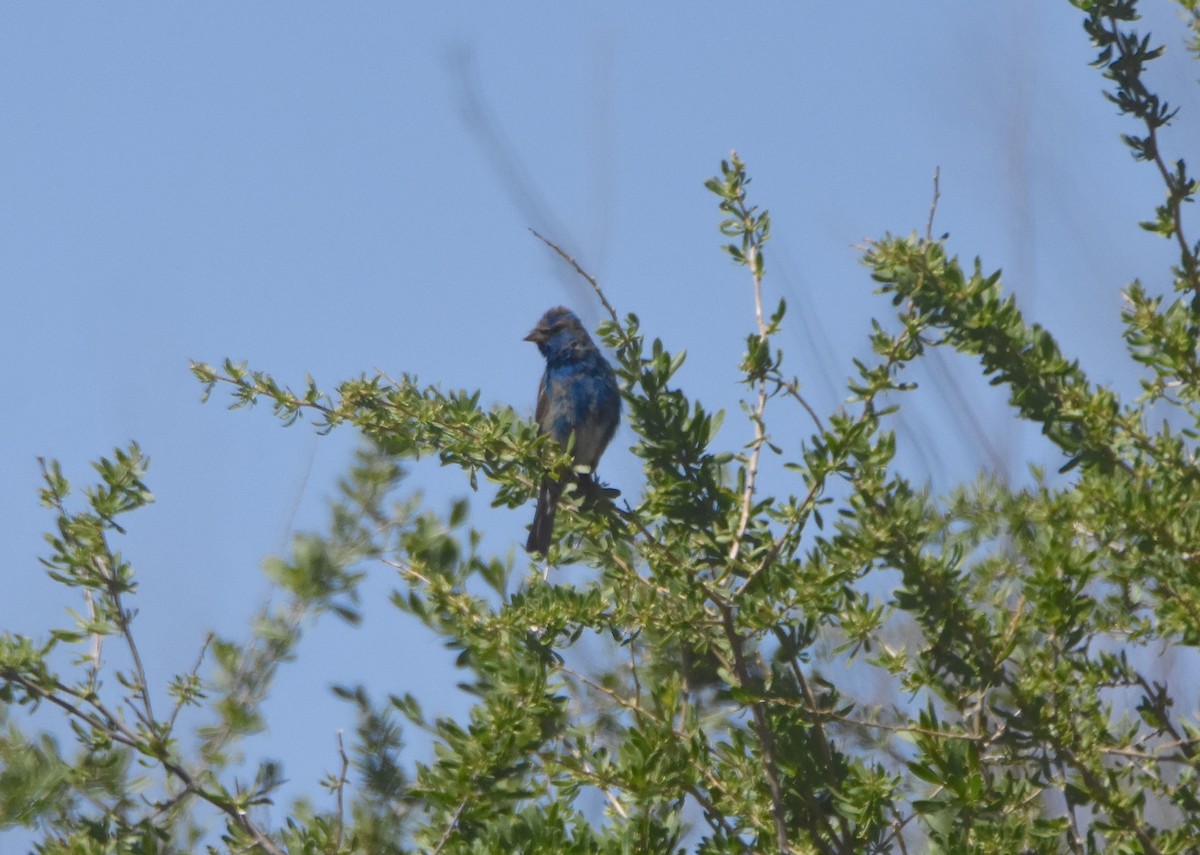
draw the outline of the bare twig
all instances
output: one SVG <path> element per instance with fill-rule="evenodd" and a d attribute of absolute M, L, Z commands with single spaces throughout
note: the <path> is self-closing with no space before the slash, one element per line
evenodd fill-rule
<path fill-rule="evenodd" d="M 743 492 L 738 524 L 733 537 L 729 555 L 730 563 L 737 560 L 744 535 L 749 523 L 750 511 L 754 495 L 762 447 L 766 440 L 766 431 L 764 417 L 767 400 L 766 379 L 758 380 L 755 408 L 751 417 L 755 431 L 750 458 L 747 464 L 747 476 Z M 765 341 L 768 335 L 762 308 L 762 277 L 758 262 L 760 249 L 757 243 L 751 242 L 746 253 L 746 262 L 753 275 L 755 312 L 757 327 L 760 341 Z"/>
<path fill-rule="evenodd" d="M 468 799 L 463 799 L 456 808 L 448 824 L 433 851 L 432 855 L 440 855 L 446 845 L 449 841 L 467 804 Z"/>
<path fill-rule="evenodd" d="M 207 650 L 214 638 L 214 634 L 210 632 L 206 635 L 196 660 L 189 674 L 192 679 L 196 679 L 200 668 L 205 658 Z M 166 734 L 170 734 L 173 730 L 177 719 L 184 705 L 184 700 L 181 698 L 175 705 L 165 730 Z"/>
<path fill-rule="evenodd" d="M 933 196 L 927 221 L 925 238 L 927 243 L 931 243 L 932 239 L 933 225 L 937 207 L 940 197 L 939 178 L 940 180 L 940 165 L 935 167 L 935 172 L 933 178 Z"/>
<path fill-rule="evenodd" d="M 907 847 L 902 832 L 905 825 L 914 818 L 915 814 L 911 814 L 907 817 L 902 817 L 898 809 L 892 804 L 891 809 L 894 820 L 892 824 L 891 837 L 897 842 L 901 855 L 908 855 Z"/>
<path fill-rule="evenodd" d="M 1182 202 L 1186 200 L 1174 191 L 1175 182 L 1159 150 L 1156 127 L 1148 122 L 1148 136 L 1153 154 L 1153 160 L 1170 193 L 1170 209 L 1174 224 L 1173 234 L 1180 248 L 1182 264 L 1181 270 L 1188 281 L 1190 288 L 1196 296 L 1200 298 L 1200 267 L 1185 235 L 1182 219 Z"/>
<path fill-rule="evenodd" d="M 635 650 L 636 638 L 630 638 L 628 645 L 629 650 L 630 668 L 630 672 L 634 687 L 635 693 L 634 697 L 639 706 L 642 702 L 642 690 L 638 672 Z"/>
<path fill-rule="evenodd" d="M 778 767 L 775 738 L 762 701 L 756 700 L 749 703 L 752 719 L 752 725 L 761 747 L 763 768 L 772 804 L 772 816 L 777 847 L 780 853 L 791 853 L 783 790 Z M 743 640 L 734 623 L 732 606 L 717 599 L 716 604 L 721 613 L 723 626 L 730 648 L 734 673 L 742 687 L 748 689 L 753 685 L 742 649 Z M 823 841 L 814 833 L 811 841 L 820 848 L 826 850 Z M 806 791 L 803 795 L 811 802 L 811 794 Z M 814 817 L 822 815 L 814 806 Z"/>
<path fill-rule="evenodd" d="M 403 575 L 415 580 L 428 587 L 432 585 L 431 580 L 408 565 L 393 560 L 380 557 L 378 560 L 385 565 L 397 570 Z"/>
<path fill-rule="evenodd" d="M 577 746 L 570 749 L 570 754 L 579 764 L 578 770 L 591 779 L 594 786 L 602 792 L 612 809 L 623 819 L 628 820 L 629 816 L 628 812 L 611 789 L 611 778 L 602 777 Z"/>
<path fill-rule="evenodd" d="M 564 664 L 558 664 L 558 670 L 595 691 L 608 697 L 637 716 L 659 726 L 667 726 L 667 722 L 653 711 L 643 706 L 635 700 L 631 700 L 613 689 L 598 682 L 584 674 L 575 670 Z"/>
<path fill-rule="evenodd" d="M 596 279 L 582 268 L 576 260 L 558 245 L 545 237 L 532 227 L 528 229 L 534 236 L 545 244 L 571 265 L 592 287 L 617 328 L 621 331 L 622 338 L 628 341 L 615 310 L 609 302 Z"/>
<path fill-rule="evenodd" d="M 818 430 L 823 433 L 825 430 L 823 423 L 814 409 L 801 394 L 799 390 L 799 386 L 796 380 L 786 380 L 780 375 L 776 373 L 771 375 L 771 379 L 776 383 L 778 388 L 786 392 L 792 397 L 799 402 L 813 420 Z"/>
<path fill-rule="evenodd" d="M 89 676 L 88 681 L 90 687 L 95 691 L 102 661 L 103 635 L 94 631 L 91 635 L 91 644 Z M 89 618 L 94 625 L 96 621 L 97 615 L 93 592 L 90 588 L 83 590 Z"/>
<path fill-rule="evenodd" d="M 141 696 L 142 710 L 134 712 L 152 732 L 157 732 L 157 722 L 153 712 L 148 683 L 138 646 L 133 636 L 129 612 L 125 609 L 115 571 L 110 561 L 103 560 L 98 555 L 95 560 L 95 568 L 105 581 L 115 610 L 118 627 L 129 651 L 136 674 L 137 684 L 134 693 Z M 108 545 L 107 538 L 102 536 L 101 541 L 105 556 L 111 556 L 112 552 Z"/>
<path fill-rule="evenodd" d="M 834 767 L 834 760 L 820 715 L 816 715 L 811 719 L 822 761 L 826 769 L 832 771 Z M 789 664 L 806 703 L 814 710 L 819 709 L 816 698 L 803 672 L 794 656 L 789 656 Z M 851 839 L 851 831 L 845 818 L 839 813 L 838 818 L 843 834 L 843 840 L 848 844 Z M 782 629 L 776 626 L 776 634 L 780 641 L 786 644 L 786 638 Z"/>
<path fill-rule="evenodd" d="M 341 764 L 336 786 L 336 807 L 335 844 L 334 849 L 336 853 L 341 851 L 344 832 L 344 790 L 348 778 L 349 760 L 344 747 L 343 732 L 340 728 L 337 732 L 337 743 Z"/>
<path fill-rule="evenodd" d="M 723 832 L 731 841 L 739 839 L 736 829 L 729 823 L 724 814 L 699 788 L 690 785 L 686 787 L 686 791 L 697 803 L 701 808 L 705 819 L 713 829 Z M 747 853 L 751 852 L 749 847 L 743 844 L 743 852 Z"/>
<path fill-rule="evenodd" d="M 1086 851 L 1083 839 L 1080 830 L 1076 811 L 1077 805 L 1065 783 L 1069 780 L 1062 756 L 1055 756 L 1052 761 L 1058 768 L 1060 776 L 1064 783 L 1063 796 L 1065 801 L 1068 824 L 1068 832 L 1065 836 L 1071 853 L 1082 853 Z"/>

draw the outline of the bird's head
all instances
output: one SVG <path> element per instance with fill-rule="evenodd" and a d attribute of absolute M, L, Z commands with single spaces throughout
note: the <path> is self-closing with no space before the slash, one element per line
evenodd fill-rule
<path fill-rule="evenodd" d="M 590 338 L 575 314 L 566 308 L 560 306 L 548 310 L 529 334 L 523 339 L 536 344 L 544 356 L 581 342 L 590 342 Z"/>

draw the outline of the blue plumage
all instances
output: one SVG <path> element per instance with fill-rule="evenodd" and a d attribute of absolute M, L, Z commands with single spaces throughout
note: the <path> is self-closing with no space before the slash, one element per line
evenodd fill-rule
<path fill-rule="evenodd" d="M 574 314 L 564 307 L 549 309 L 525 340 L 536 343 L 546 362 L 546 368 L 539 387 L 535 417 L 541 431 L 565 447 L 574 433 L 573 458 L 577 466 L 588 466 L 592 473 L 616 430 L 620 417 L 620 393 L 613 370 Z M 557 505 L 564 483 L 547 477 L 542 480 L 537 506 L 526 547 L 529 552 L 545 554 L 549 547 Z M 594 484 L 593 474 L 575 476 L 585 495 L 590 495 Z"/>

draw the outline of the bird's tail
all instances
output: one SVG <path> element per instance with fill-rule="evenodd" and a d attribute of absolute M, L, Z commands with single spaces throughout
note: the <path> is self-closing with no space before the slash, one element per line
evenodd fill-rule
<path fill-rule="evenodd" d="M 526 545 L 527 552 L 545 555 L 549 549 L 559 497 L 562 489 L 562 482 L 545 477 L 540 487 L 536 509 Z"/>

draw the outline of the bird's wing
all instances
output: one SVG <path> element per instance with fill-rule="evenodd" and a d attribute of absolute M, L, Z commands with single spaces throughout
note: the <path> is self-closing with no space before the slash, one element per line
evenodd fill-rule
<path fill-rule="evenodd" d="M 543 374 L 539 384 L 535 414 L 535 419 L 542 433 L 547 432 L 548 426 L 546 423 L 547 411 L 549 407 L 549 402 L 547 392 L 547 374 Z"/>

